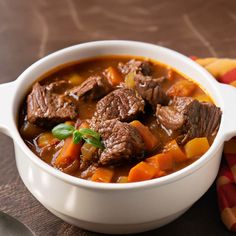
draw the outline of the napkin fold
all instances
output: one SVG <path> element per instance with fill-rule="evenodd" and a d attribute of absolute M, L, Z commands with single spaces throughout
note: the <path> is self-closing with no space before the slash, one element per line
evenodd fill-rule
<path fill-rule="evenodd" d="M 223 156 L 222 161 L 216 182 L 218 199 L 218 203 L 222 221 L 229 230 L 236 232 L 236 136 L 229 141 L 225 142 Z M 219 82 L 229 84 L 236 87 L 236 59 L 229 59 L 225 58 L 221 59 L 217 58 L 200 58 L 192 57 L 192 59 L 202 66 L 212 74 Z"/>

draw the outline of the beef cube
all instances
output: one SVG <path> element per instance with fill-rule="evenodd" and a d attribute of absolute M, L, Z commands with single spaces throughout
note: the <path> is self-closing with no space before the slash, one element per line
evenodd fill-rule
<path fill-rule="evenodd" d="M 124 64 L 120 62 L 118 65 L 118 69 L 120 70 L 122 74 L 126 75 L 131 72 L 134 72 L 136 74 L 140 73 L 144 75 L 151 75 L 152 73 L 152 64 L 150 62 L 146 61 L 140 61 L 133 59 Z"/>
<path fill-rule="evenodd" d="M 105 147 L 104 151 L 102 151 L 99 160 L 99 164 L 104 165 L 118 165 L 124 162 L 130 162 L 144 158 L 144 154 L 145 146 L 143 141 L 138 131 L 133 127 L 127 123 L 123 123 L 115 119 L 107 120 L 98 124 L 96 131 L 100 133 L 103 142 Z"/>
<path fill-rule="evenodd" d="M 106 120 L 116 119 L 116 118 L 121 121 L 130 121 L 134 119 L 139 113 L 144 112 L 144 106 L 145 104 L 143 100 L 134 90 L 126 88 L 120 88 L 110 93 L 99 101 L 96 106 L 96 110 L 92 119 L 91 124 L 92 128 L 96 127 L 96 123 L 99 122 L 98 123 L 102 122 Z"/>
<path fill-rule="evenodd" d="M 141 74 L 139 74 L 134 77 L 135 83 L 135 88 L 144 100 L 148 102 L 152 107 L 155 111 L 157 104 L 166 105 L 167 105 L 170 99 L 169 100 L 169 96 L 167 96 L 161 87 L 161 85 L 165 82 L 166 78 L 164 77 L 157 78 L 153 78 L 150 76 L 145 76 Z"/>
<path fill-rule="evenodd" d="M 184 114 L 186 107 L 193 102 L 195 102 L 195 100 L 193 98 L 189 97 L 183 97 L 182 99 L 179 97 L 175 97 L 174 100 L 172 100 L 169 106 L 165 106 L 157 105 L 156 111 L 156 115 L 159 123 L 160 123 L 165 127 L 168 129 L 175 130 L 173 131 L 181 129 L 184 124 L 185 120 Z"/>
<path fill-rule="evenodd" d="M 157 105 L 156 114 L 158 122 L 166 128 L 174 131 L 178 131 L 179 135 L 177 140 L 181 145 L 192 139 L 196 137 L 207 137 L 214 136 L 217 132 L 220 124 L 222 111 L 219 108 L 212 104 L 204 102 L 200 102 L 190 97 L 174 97 L 173 101 L 167 106 Z"/>
<path fill-rule="evenodd" d="M 92 100 L 100 99 L 111 91 L 112 91 L 112 86 L 109 82 L 107 78 L 100 76 L 92 76 L 87 79 L 80 85 L 75 87 L 70 90 L 67 91 L 66 94 L 72 96 L 77 99 Z"/>
<path fill-rule="evenodd" d="M 28 95 L 27 100 L 27 118 L 29 122 L 45 127 L 49 127 L 62 122 L 73 119 L 77 116 L 77 110 L 75 105 L 72 99 L 64 95 L 53 93 L 53 91 L 58 84 L 50 85 L 41 85 L 37 82 L 33 87 L 32 92 Z"/>

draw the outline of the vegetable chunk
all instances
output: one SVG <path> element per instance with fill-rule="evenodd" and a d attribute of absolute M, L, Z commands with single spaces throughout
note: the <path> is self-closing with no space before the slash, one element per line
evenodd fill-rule
<path fill-rule="evenodd" d="M 146 162 L 150 164 L 155 163 L 157 164 L 155 165 L 159 167 L 161 171 L 172 170 L 173 168 L 174 163 L 172 155 L 169 153 L 161 153 L 146 159 Z"/>
<path fill-rule="evenodd" d="M 128 182 L 136 182 L 140 181 L 149 180 L 155 177 L 157 170 L 156 172 L 156 168 L 143 161 L 139 163 L 132 168 L 131 169 L 128 176 Z"/>
<path fill-rule="evenodd" d="M 164 149 L 164 152 L 167 153 L 171 154 L 176 162 L 181 162 L 187 160 L 187 156 L 185 154 L 181 149 L 177 143 L 176 140 L 172 140 L 171 142 L 167 143 L 167 144 Z"/>
<path fill-rule="evenodd" d="M 158 140 L 157 139 L 151 132 L 147 126 L 143 125 L 140 121 L 136 120 L 134 120 L 129 124 L 136 128 L 142 137 L 145 144 L 147 150 L 150 151 L 154 149 L 158 144 Z"/>
<path fill-rule="evenodd" d="M 116 68 L 112 67 L 108 67 L 105 72 L 106 73 L 109 80 L 112 85 L 116 86 L 120 84 L 123 80 L 121 75 L 119 71 Z"/>
<path fill-rule="evenodd" d="M 209 148 L 210 146 L 208 141 L 206 137 L 202 137 L 204 138 L 195 138 L 191 140 L 184 146 L 185 152 L 187 156 L 187 158 L 191 158 L 198 157 L 202 156 Z"/>
<path fill-rule="evenodd" d="M 188 80 L 181 80 L 172 85 L 171 87 L 167 92 L 168 95 L 171 96 L 179 96 L 184 97 L 192 95 L 195 90 L 197 86 L 192 82 Z"/>
<path fill-rule="evenodd" d="M 81 143 L 75 144 L 73 141 L 72 137 L 68 137 L 65 141 L 63 146 L 55 161 L 54 165 L 58 168 L 64 168 L 71 164 L 74 160 L 80 157 L 81 149 Z"/>
<path fill-rule="evenodd" d="M 102 182 L 107 183 L 111 182 L 112 178 L 114 174 L 114 171 L 108 168 L 103 167 L 96 169 L 96 170 L 91 179 L 93 181 L 98 182 Z"/>

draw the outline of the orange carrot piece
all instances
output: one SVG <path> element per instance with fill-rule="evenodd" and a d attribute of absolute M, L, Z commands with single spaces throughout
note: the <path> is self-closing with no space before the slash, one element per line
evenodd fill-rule
<path fill-rule="evenodd" d="M 184 152 L 181 149 L 177 143 L 176 140 L 173 140 L 168 143 L 167 144 L 164 148 L 164 153 L 168 153 L 172 155 L 173 159 L 177 162 L 181 162 L 184 161 L 188 159 Z"/>
<path fill-rule="evenodd" d="M 172 170 L 173 168 L 174 163 L 173 156 L 169 153 L 162 153 L 158 155 L 158 159 L 160 167 L 160 169 L 164 171 L 167 170 Z"/>
<path fill-rule="evenodd" d="M 123 79 L 120 73 L 116 68 L 112 67 L 108 67 L 106 70 L 106 71 L 108 78 L 112 84 L 113 85 L 115 86 L 120 84 L 123 80 Z"/>
<path fill-rule="evenodd" d="M 150 165 L 156 168 L 156 169 L 160 169 L 160 167 L 159 163 L 158 158 L 156 158 L 157 155 L 150 157 L 145 159 L 145 163 L 146 162 Z"/>
<path fill-rule="evenodd" d="M 184 146 L 185 152 L 187 156 L 187 158 L 199 157 L 203 155 L 209 148 L 210 146 L 206 137 L 202 137 L 204 138 L 195 138 L 191 140 Z"/>
<path fill-rule="evenodd" d="M 58 168 L 64 168 L 71 164 L 76 158 L 79 158 L 81 150 L 82 143 L 74 144 L 73 139 L 72 137 L 68 137 L 65 141 L 63 146 L 56 159 L 54 165 Z"/>
<path fill-rule="evenodd" d="M 135 182 L 147 180 L 151 179 L 155 177 L 157 171 L 155 167 L 143 161 L 139 163 L 132 168 L 131 169 L 129 172 L 128 178 L 128 182 Z"/>
<path fill-rule="evenodd" d="M 110 183 L 114 174 L 114 171 L 111 169 L 103 167 L 96 169 L 94 173 L 91 178 L 92 181 L 99 182 Z"/>
<path fill-rule="evenodd" d="M 156 162 L 158 166 L 161 171 L 163 171 L 169 170 L 173 169 L 173 165 L 174 163 L 172 155 L 169 153 L 162 153 L 155 155 L 146 159 L 146 162 L 150 164 L 154 163 L 154 166 Z"/>
<path fill-rule="evenodd" d="M 197 85 L 192 82 L 188 80 L 180 80 L 170 87 L 170 89 L 168 89 L 167 94 L 170 96 L 188 96 L 192 95 L 192 94 L 197 87 Z"/>
<path fill-rule="evenodd" d="M 153 157 L 148 158 L 145 160 L 149 165 L 153 166 L 156 170 L 155 176 L 154 177 L 156 178 L 166 175 L 166 171 L 160 169 L 160 166 L 158 158 L 157 159 L 154 155 Z"/>
<path fill-rule="evenodd" d="M 143 125 L 140 121 L 136 120 L 134 120 L 129 124 L 136 128 L 142 137 L 145 144 L 146 148 L 148 151 L 152 151 L 158 144 L 158 140 L 157 139 L 151 132 L 147 126 Z"/>

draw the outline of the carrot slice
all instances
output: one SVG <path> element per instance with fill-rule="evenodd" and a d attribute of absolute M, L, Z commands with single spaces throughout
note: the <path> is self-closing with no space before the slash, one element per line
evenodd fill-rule
<path fill-rule="evenodd" d="M 56 159 L 54 165 L 58 168 L 64 168 L 71 164 L 77 158 L 79 158 L 81 150 L 82 143 L 74 144 L 72 137 L 68 137 L 65 141 L 63 146 Z"/>
<path fill-rule="evenodd" d="M 172 170 L 173 168 L 173 164 L 174 164 L 172 155 L 169 153 L 162 153 L 155 155 L 146 159 L 146 162 L 150 164 L 152 164 L 158 166 L 161 171 Z"/>
<path fill-rule="evenodd" d="M 192 95 L 192 94 L 197 87 L 197 85 L 192 82 L 188 80 L 180 80 L 170 87 L 170 89 L 168 89 L 167 94 L 170 96 L 188 96 Z"/>
<path fill-rule="evenodd" d="M 128 182 L 136 182 L 140 181 L 149 180 L 155 177 L 157 171 L 156 168 L 143 161 L 139 163 L 132 168 L 131 169 L 128 176 Z"/>
<path fill-rule="evenodd" d="M 206 137 L 202 137 L 204 138 L 195 138 L 191 140 L 184 146 L 185 152 L 187 156 L 187 158 L 199 157 L 203 155 L 209 148 L 210 146 Z"/>
<path fill-rule="evenodd" d="M 150 165 L 154 167 L 156 170 L 155 176 L 154 177 L 156 178 L 166 175 L 166 171 L 160 169 L 160 166 L 158 158 L 157 159 L 154 155 L 153 157 L 148 158 L 144 161 L 146 162 Z"/>
<path fill-rule="evenodd" d="M 102 167 L 97 169 L 96 170 L 93 175 L 92 174 L 91 180 L 95 182 L 99 182 L 110 183 L 114 174 L 114 171 L 108 168 Z"/>
<path fill-rule="evenodd" d="M 120 84 L 123 80 L 121 75 L 119 71 L 116 68 L 112 67 L 108 67 L 106 70 L 107 75 L 109 80 L 112 84 L 113 85 L 115 86 Z"/>
<path fill-rule="evenodd" d="M 145 144 L 146 148 L 148 151 L 152 151 L 158 144 L 158 140 L 157 139 L 151 132 L 147 126 L 143 125 L 140 121 L 136 120 L 134 120 L 129 124 L 136 128 L 142 137 Z"/>
<path fill-rule="evenodd" d="M 172 155 L 173 159 L 177 162 L 181 162 L 184 161 L 188 159 L 184 152 L 181 149 L 177 143 L 176 140 L 173 140 L 168 143 L 167 144 L 164 148 L 164 153 L 168 153 Z"/>

